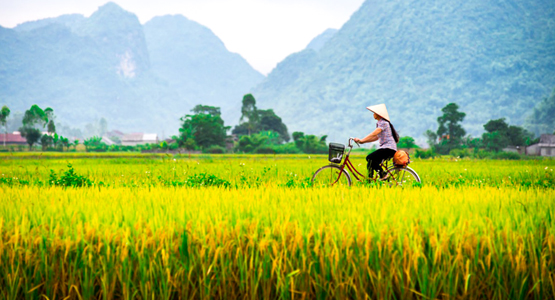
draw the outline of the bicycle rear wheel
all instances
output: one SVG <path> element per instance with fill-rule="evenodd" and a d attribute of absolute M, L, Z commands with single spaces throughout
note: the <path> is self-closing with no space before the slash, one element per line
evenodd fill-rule
<path fill-rule="evenodd" d="M 351 186 L 351 178 L 348 172 L 335 165 L 327 165 L 317 170 L 314 174 L 312 178 L 312 183 L 313 187 L 318 187 L 341 186 Z"/>
<path fill-rule="evenodd" d="M 412 186 L 421 183 L 421 180 L 418 174 L 412 169 L 408 167 L 397 167 L 393 166 L 387 170 L 388 174 L 386 178 L 383 181 L 390 183 L 391 186 Z"/>

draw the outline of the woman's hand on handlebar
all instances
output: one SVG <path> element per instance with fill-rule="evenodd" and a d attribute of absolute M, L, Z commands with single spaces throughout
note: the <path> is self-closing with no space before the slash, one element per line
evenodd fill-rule
<path fill-rule="evenodd" d="M 359 144 L 363 144 L 362 143 L 361 139 L 357 138 L 353 138 L 353 141 L 358 144 L 361 145 Z"/>

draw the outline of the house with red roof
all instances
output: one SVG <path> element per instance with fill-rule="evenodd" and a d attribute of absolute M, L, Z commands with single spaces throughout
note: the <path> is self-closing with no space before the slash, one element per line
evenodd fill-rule
<path fill-rule="evenodd" d="M 3 145 L 26 145 L 27 143 L 26 139 L 25 138 L 21 136 L 21 133 L 16 131 L 17 132 L 10 133 L 6 133 L 0 134 L 0 144 Z"/>

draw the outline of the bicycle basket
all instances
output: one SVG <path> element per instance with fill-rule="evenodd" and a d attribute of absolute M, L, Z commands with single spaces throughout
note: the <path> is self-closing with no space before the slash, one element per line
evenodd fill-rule
<path fill-rule="evenodd" d="M 345 148 L 345 145 L 337 143 L 329 143 L 329 161 L 333 163 L 341 163 Z"/>

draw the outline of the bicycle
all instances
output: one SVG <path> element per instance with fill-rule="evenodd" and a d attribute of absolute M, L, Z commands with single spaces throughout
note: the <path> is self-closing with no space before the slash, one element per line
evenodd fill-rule
<path fill-rule="evenodd" d="M 393 186 L 410 186 L 416 183 L 421 183 L 420 177 L 414 170 L 407 166 L 397 166 L 392 163 L 390 164 L 391 159 L 384 160 L 381 164 L 386 174 L 381 179 L 377 173 L 374 177 L 370 178 L 364 175 L 355 168 L 349 157 L 353 147 L 354 138 L 350 137 L 348 144 L 349 149 L 343 161 L 345 150 L 345 145 L 336 143 L 329 143 L 329 160 L 331 164 L 322 167 L 316 171 L 312 177 L 312 185 L 316 187 L 337 186 L 335 185 L 351 186 L 352 182 L 349 170 L 358 181 L 371 181 L 376 182 L 379 180 Z M 361 145 L 355 142 L 359 146 Z"/>

